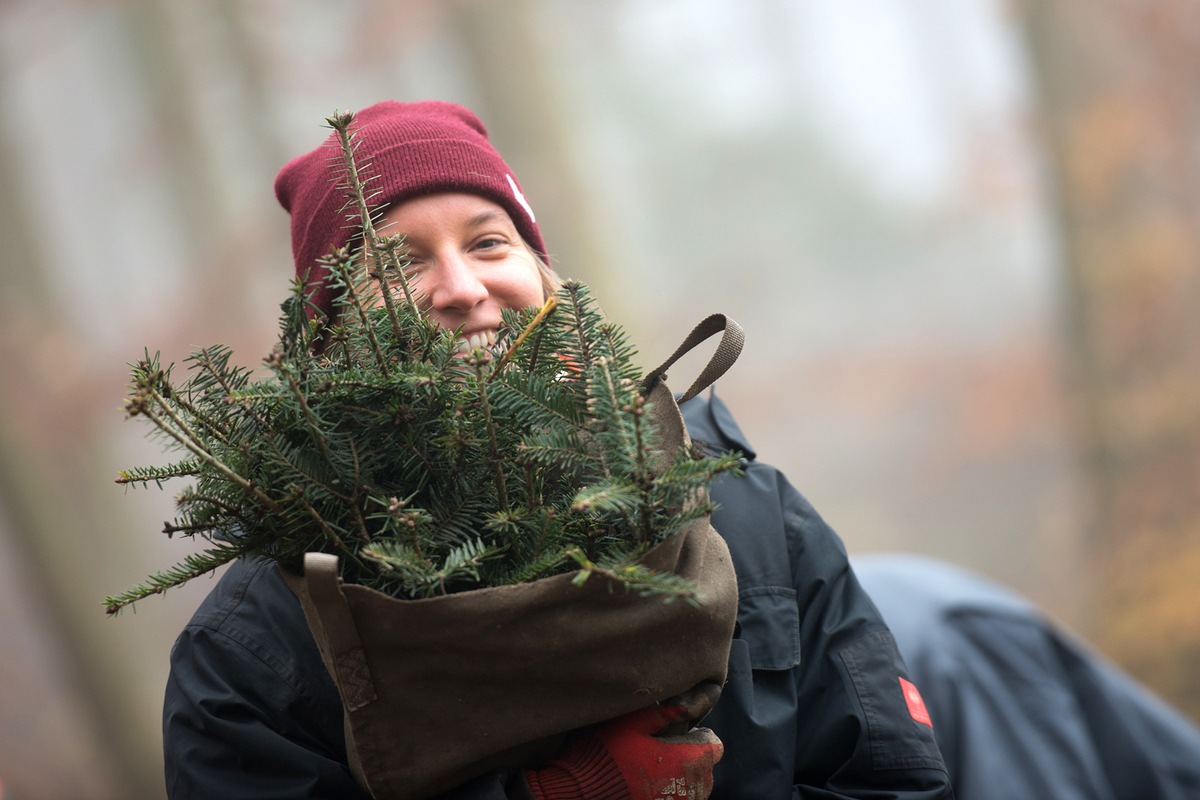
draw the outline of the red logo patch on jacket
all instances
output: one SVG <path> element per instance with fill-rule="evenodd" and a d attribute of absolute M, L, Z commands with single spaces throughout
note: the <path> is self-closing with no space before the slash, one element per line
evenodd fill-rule
<path fill-rule="evenodd" d="M 913 720 L 926 725 L 932 728 L 932 720 L 918 689 L 914 684 L 903 677 L 899 677 L 899 682 L 907 708 Z"/>

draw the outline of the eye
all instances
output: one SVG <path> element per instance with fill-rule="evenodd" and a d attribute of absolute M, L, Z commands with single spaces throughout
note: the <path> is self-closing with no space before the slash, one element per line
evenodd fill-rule
<path fill-rule="evenodd" d="M 485 254 L 490 254 L 504 252 L 511 246 L 511 242 L 507 237 L 489 234 L 479 237 L 472 245 L 472 250 Z"/>
<path fill-rule="evenodd" d="M 421 254 L 411 252 L 407 254 L 407 263 L 404 270 L 408 273 L 413 273 L 422 270 L 428 263 L 426 258 Z"/>

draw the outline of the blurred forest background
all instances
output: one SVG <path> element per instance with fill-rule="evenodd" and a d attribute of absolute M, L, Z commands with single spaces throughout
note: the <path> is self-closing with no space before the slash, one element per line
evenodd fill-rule
<path fill-rule="evenodd" d="M 120 468 L 164 461 L 144 426 L 122 419 L 126 364 L 148 347 L 177 362 L 197 346 L 227 342 L 249 366 L 269 351 L 291 271 L 286 216 L 273 199 L 272 178 L 287 159 L 320 143 L 325 115 L 384 99 L 453 99 L 477 110 L 524 184 L 561 273 L 587 281 L 653 366 L 704 316 L 720 309 L 745 325 L 749 347 L 719 388 L 763 458 L 782 467 L 857 553 L 908 549 L 965 565 L 1014 586 L 1194 718 L 1200 718 L 1200 26 L 1196 0 L 610 0 L 407 0 L 7 0 L 0 9 L 0 779 L 16 799 L 161 797 L 159 711 L 171 642 L 211 583 L 205 579 L 108 620 L 99 601 L 191 551 L 157 532 L 173 511 L 169 493 L 124 492 L 111 482 Z"/>

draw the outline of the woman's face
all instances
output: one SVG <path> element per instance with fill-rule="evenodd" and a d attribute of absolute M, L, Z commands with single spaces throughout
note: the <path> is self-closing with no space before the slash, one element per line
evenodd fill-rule
<path fill-rule="evenodd" d="M 463 339 L 469 347 L 491 344 L 501 321 L 501 309 L 540 306 L 546 294 L 537 262 L 503 207 L 479 196 L 465 193 L 443 193 L 410 199 L 390 209 L 376 229 L 383 235 L 403 234 L 411 264 L 409 268 L 410 281 L 429 318 L 444 329 L 462 328 Z"/>

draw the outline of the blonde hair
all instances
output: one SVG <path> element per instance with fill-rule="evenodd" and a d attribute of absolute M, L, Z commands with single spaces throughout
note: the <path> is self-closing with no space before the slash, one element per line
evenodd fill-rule
<path fill-rule="evenodd" d="M 543 300 L 547 299 L 562 287 L 562 280 L 550 265 L 548 258 L 539 253 L 527 242 L 522 237 L 522 242 L 532 257 L 537 267 L 543 290 Z"/>

